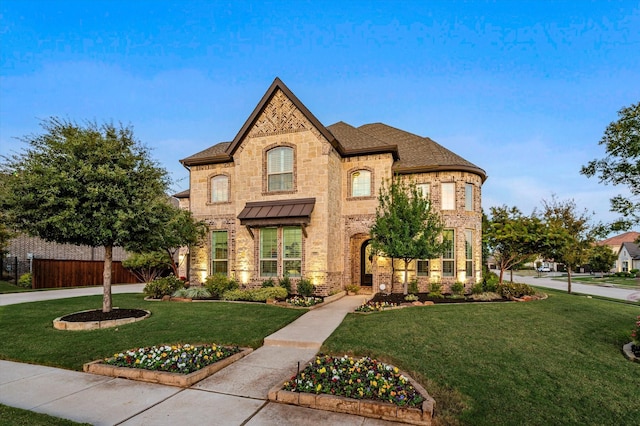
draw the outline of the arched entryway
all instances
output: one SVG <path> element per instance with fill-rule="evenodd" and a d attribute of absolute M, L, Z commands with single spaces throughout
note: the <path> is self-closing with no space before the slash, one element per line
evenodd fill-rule
<path fill-rule="evenodd" d="M 371 249 L 370 240 L 367 240 L 362 243 L 360 251 L 360 286 L 365 287 L 371 288 L 373 283 L 373 257 Z"/>

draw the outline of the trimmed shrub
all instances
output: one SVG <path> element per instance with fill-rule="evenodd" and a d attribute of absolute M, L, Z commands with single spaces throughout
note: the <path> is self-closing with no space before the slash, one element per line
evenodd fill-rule
<path fill-rule="evenodd" d="M 459 282 L 455 282 L 451 287 L 451 289 L 452 293 L 458 295 L 462 295 L 464 292 L 465 287 L 463 283 Z"/>
<path fill-rule="evenodd" d="M 473 285 L 471 290 L 472 294 L 476 295 L 484 293 L 483 284 L 480 282 Z"/>
<path fill-rule="evenodd" d="M 210 276 L 206 278 L 204 285 L 206 289 L 211 295 L 213 297 L 221 298 L 224 293 L 230 290 L 234 290 L 239 288 L 238 282 L 228 277 L 224 274 L 219 273 Z"/>
<path fill-rule="evenodd" d="M 25 273 L 20 276 L 18 280 L 18 285 L 19 287 L 28 288 L 32 288 L 32 273 Z"/>
<path fill-rule="evenodd" d="M 143 293 L 148 296 L 156 299 L 160 299 L 166 296 L 170 296 L 176 292 L 179 289 L 184 287 L 184 282 L 180 280 L 172 274 L 166 277 L 158 278 L 146 284 L 143 290 Z"/>
<path fill-rule="evenodd" d="M 311 281 L 303 278 L 298 282 L 297 287 L 297 294 L 304 297 L 310 297 L 314 294 L 315 288 Z"/>
<path fill-rule="evenodd" d="M 442 292 L 442 284 L 437 282 L 435 283 L 431 283 L 430 285 L 430 289 L 428 295 L 428 296 L 436 298 L 441 298 L 443 297 Z"/>
<path fill-rule="evenodd" d="M 222 295 L 222 300 L 233 301 L 246 301 L 265 302 L 269 299 L 285 299 L 287 295 L 286 289 L 277 286 L 275 287 L 267 287 L 255 289 L 241 290 L 242 289 L 229 290 Z"/>
<path fill-rule="evenodd" d="M 418 284 L 418 280 L 415 278 L 408 283 L 408 293 L 414 295 L 418 294 L 419 292 Z"/>
<path fill-rule="evenodd" d="M 483 280 L 482 284 L 483 286 L 483 290 L 486 292 L 496 292 L 497 290 L 497 286 L 499 282 L 499 277 L 495 274 L 491 272 L 490 273 L 487 268 L 487 272 L 483 275 Z"/>
<path fill-rule="evenodd" d="M 188 288 L 182 288 L 173 293 L 173 297 L 187 298 L 192 299 L 207 299 L 211 298 L 211 294 L 205 287 L 201 286 L 192 286 Z"/>
<path fill-rule="evenodd" d="M 263 288 L 274 287 L 275 285 L 275 284 L 274 280 L 271 278 L 268 279 L 262 282 L 261 287 Z"/>
<path fill-rule="evenodd" d="M 503 282 L 502 284 L 498 285 L 497 292 L 503 297 L 508 299 L 515 298 L 521 298 L 528 295 L 530 296 L 535 295 L 535 290 L 531 287 L 525 284 L 507 282 Z"/>
<path fill-rule="evenodd" d="M 279 286 L 287 290 L 287 295 L 291 294 L 292 288 L 290 279 L 287 273 L 281 278 L 279 280 Z"/>

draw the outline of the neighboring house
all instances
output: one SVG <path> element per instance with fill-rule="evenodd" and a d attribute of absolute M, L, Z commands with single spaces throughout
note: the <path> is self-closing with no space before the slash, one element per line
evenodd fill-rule
<path fill-rule="evenodd" d="M 460 280 L 468 286 L 481 280 L 481 187 L 487 176 L 483 170 L 431 140 L 381 123 L 366 124 L 356 128 L 342 121 L 325 127 L 277 77 L 233 140 L 216 144 L 180 161 L 190 172 L 190 189 L 174 196 L 197 218 L 208 223 L 210 233 L 204 245 L 190 248 L 189 276 L 193 282 L 201 282 L 212 273 L 226 273 L 248 286 L 259 286 L 264 280 L 289 275 L 294 283 L 301 277 L 310 279 L 319 294 L 326 294 L 352 283 L 367 287 L 376 293 L 384 283 L 387 290 L 402 291 L 402 278 L 398 270 L 392 282 L 392 269 L 388 259 L 371 255 L 369 231 L 375 220 L 378 193 L 382 183 L 396 174 L 413 179 L 430 199 L 434 209 L 442 214 L 446 229 L 443 236 L 453 241 L 452 249 L 439 259 L 424 259 L 411 263 L 411 278 L 416 277 L 423 292 L 431 281 L 448 285 Z"/>
<path fill-rule="evenodd" d="M 640 268 L 640 248 L 637 244 L 630 242 L 624 242 L 621 247 L 618 253 L 618 258 L 616 263 L 620 265 L 620 269 L 616 272 L 629 272 L 634 269 L 639 270 Z"/>
<path fill-rule="evenodd" d="M 622 247 L 624 243 L 634 243 L 640 236 L 640 232 L 631 231 L 625 233 L 614 236 L 604 240 L 600 241 L 596 244 L 609 246 L 614 253 L 619 254 Z M 614 272 L 619 272 L 623 271 L 622 266 L 618 258 L 612 270 Z"/>

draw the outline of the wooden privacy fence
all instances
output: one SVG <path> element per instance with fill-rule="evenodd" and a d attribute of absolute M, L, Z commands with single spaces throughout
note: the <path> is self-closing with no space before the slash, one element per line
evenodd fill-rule
<path fill-rule="evenodd" d="M 34 258 L 32 266 L 33 289 L 86 286 L 95 286 L 103 284 L 103 277 L 104 261 L 96 261 L 60 260 L 40 259 Z M 138 281 L 134 275 L 122 266 L 121 262 L 115 260 L 112 264 L 112 277 L 111 281 L 113 284 L 126 283 L 137 283 Z"/>

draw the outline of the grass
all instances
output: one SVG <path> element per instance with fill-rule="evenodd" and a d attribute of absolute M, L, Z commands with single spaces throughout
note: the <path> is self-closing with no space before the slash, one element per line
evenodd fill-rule
<path fill-rule="evenodd" d="M 266 305 L 235 303 L 185 303 L 145 302 L 142 294 L 114 294 L 113 307 L 137 308 L 150 310 L 153 314 L 144 321 L 109 329 L 86 331 L 61 331 L 53 328 L 52 322 L 55 317 L 83 310 L 102 307 L 102 296 L 91 296 L 21 304 L 0 307 L 0 342 L 0 358 L 10 360 L 81 370 L 84 363 L 113 355 L 117 352 L 138 347 L 176 343 L 213 343 L 257 348 L 261 346 L 264 338 L 302 315 L 305 311 Z"/>
<path fill-rule="evenodd" d="M 14 284 L 6 281 L 0 280 L 0 294 L 6 293 L 10 293 L 23 292 L 34 291 L 31 289 L 25 288 L 17 286 Z"/>
<path fill-rule="evenodd" d="M 629 342 L 634 319 L 640 312 L 640 306 L 617 303 L 545 290 L 549 295 L 548 300 L 524 303 L 500 304 L 437 305 L 428 307 L 415 307 L 363 315 L 350 314 L 323 346 L 322 350 L 327 353 L 371 356 L 400 367 L 421 381 L 436 400 L 441 424 L 497 425 L 584 424 L 636 425 L 640 414 L 638 399 L 640 364 L 627 361 L 621 353 L 622 345 Z"/>
<path fill-rule="evenodd" d="M 585 284 L 601 285 L 606 284 L 613 285 L 617 287 L 636 288 L 640 287 L 640 278 L 628 278 L 612 276 L 606 276 L 602 278 L 598 276 L 591 276 L 587 277 L 581 276 L 579 277 L 572 277 L 572 280 Z M 566 281 L 566 276 L 564 280 Z"/>
<path fill-rule="evenodd" d="M 62 426 L 89 425 L 85 423 L 79 423 L 56 417 L 4 405 L 0 403 L 0 424 L 16 426 Z"/>

